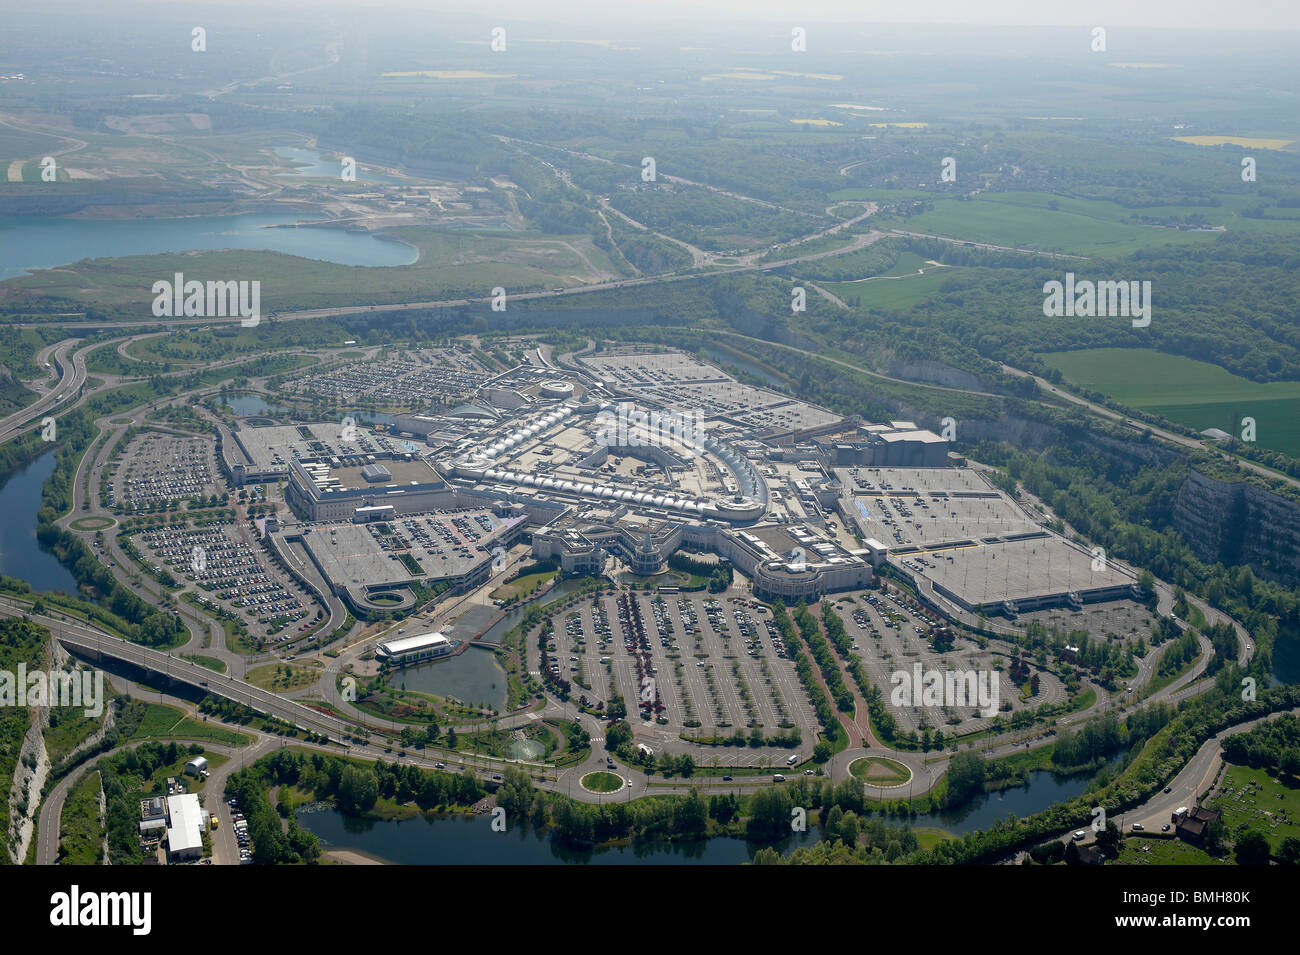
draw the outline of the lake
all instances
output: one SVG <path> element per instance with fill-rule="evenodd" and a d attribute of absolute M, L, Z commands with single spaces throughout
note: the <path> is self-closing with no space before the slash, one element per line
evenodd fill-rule
<path fill-rule="evenodd" d="M 303 178 L 340 179 L 342 169 L 341 160 L 336 158 L 325 159 L 318 150 L 299 147 L 277 147 L 274 151 L 278 157 L 302 164 L 298 166 L 291 172 L 280 173 L 281 176 Z M 379 172 L 373 168 L 357 163 L 356 170 L 356 182 L 376 182 L 393 184 L 397 183 L 408 182 Z"/>
<path fill-rule="evenodd" d="M 319 838 L 324 849 L 351 849 L 395 864 L 480 865 L 550 865 L 554 863 L 608 865 L 650 864 L 667 865 L 695 864 L 735 865 L 747 862 L 765 845 L 729 836 L 683 843 L 649 840 L 628 845 L 575 848 L 524 827 L 504 832 L 493 832 L 490 813 L 475 817 L 453 816 L 387 821 L 349 818 L 334 810 L 298 812 L 296 821 Z M 818 841 L 816 826 L 805 833 L 793 835 L 775 846 L 786 855 L 799 845 L 812 845 Z"/>
<path fill-rule="evenodd" d="M 371 234 L 308 226 L 277 228 L 303 219 L 294 215 L 257 213 L 225 216 L 106 220 L 19 216 L 0 218 L 0 280 L 21 275 L 27 270 L 63 266 L 85 259 L 224 249 L 254 249 L 280 252 L 305 258 L 352 266 L 387 267 L 413 264 L 418 258 L 417 248 Z"/>
<path fill-rule="evenodd" d="M 1083 792 L 1096 773 L 1090 773 L 1068 776 L 1057 776 L 1048 770 L 1030 771 L 1027 785 L 986 793 L 956 809 L 917 816 L 913 821 L 914 827 L 931 827 L 959 835 L 990 828 L 994 824 L 1010 815 L 1020 818 L 1034 815 L 1056 803 L 1072 799 Z M 1122 752 L 1116 759 L 1122 758 Z"/>
<path fill-rule="evenodd" d="M 507 675 L 491 650 L 470 647 L 455 657 L 396 670 L 388 680 L 389 686 L 427 693 L 442 697 L 453 696 L 466 703 L 486 703 L 499 711 L 504 709 L 507 701 Z"/>
<path fill-rule="evenodd" d="M 0 524 L 0 574 L 25 580 L 37 592 L 61 590 L 74 595 L 78 592 L 75 579 L 53 554 L 41 550 L 36 540 L 37 514 L 41 505 L 42 486 L 54 469 L 55 455 L 52 449 L 16 471 L 0 488 L 0 512 L 7 516 Z"/>
<path fill-rule="evenodd" d="M 298 823 L 318 836 L 324 849 L 350 849 L 396 864 L 438 864 L 537 865 L 558 863 L 612 865 L 643 863 L 667 865 L 689 864 L 734 865 L 748 863 L 763 845 L 728 836 L 679 844 L 653 840 L 627 845 L 576 848 L 523 828 L 504 833 L 491 830 L 490 816 L 421 816 L 401 821 L 349 818 L 331 807 L 298 812 Z M 1094 773 L 1057 778 L 1045 770 L 1031 772 L 1029 785 L 987 794 L 952 812 L 920 815 L 909 821 L 913 829 L 929 827 L 960 835 L 989 827 L 1009 814 L 1027 817 L 1083 792 Z M 795 834 L 775 846 L 786 856 L 800 845 L 817 843 L 819 830 L 815 825 L 808 832 Z M 890 826 L 901 826 L 901 821 L 885 817 Z M 1113 757 L 1117 764 L 1122 758 L 1122 752 Z"/>
<path fill-rule="evenodd" d="M 483 648 L 472 646 L 457 656 L 398 670 L 387 680 L 391 686 L 443 696 L 453 696 L 467 703 L 483 702 L 503 711 L 507 701 L 507 676 L 495 653 Z M 499 647 L 507 632 L 521 622 L 533 605 L 529 604 L 509 611 L 474 642 Z M 561 601 L 585 584 L 582 579 L 569 578 L 558 582 L 545 596 L 542 607 Z M 473 636 L 472 632 L 462 635 L 466 639 Z"/>

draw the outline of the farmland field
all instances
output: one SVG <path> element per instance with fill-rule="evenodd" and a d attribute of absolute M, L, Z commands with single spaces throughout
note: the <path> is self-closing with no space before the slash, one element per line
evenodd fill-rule
<path fill-rule="evenodd" d="M 1294 141 L 1283 139 L 1249 137 L 1243 136 L 1191 136 L 1173 137 L 1178 141 L 1196 145 L 1206 145 L 1215 146 L 1227 144 L 1237 145 L 1247 148 L 1258 148 L 1278 150 L 1286 149 Z"/>
<path fill-rule="evenodd" d="M 1082 255 L 1121 255 L 1166 242 L 1190 243 L 1212 241 L 1215 233 L 1183 231 L 1120 222 L 1120 215 L 1129 213 L 1112 203 L 1093 200 L 1078 200 L 1027 193 L 1011 194 L 984 194 L 971 201 L 940 199 L 933 201 L 933 209 L 902 220 L 904 230 L 1012 247 L 1028 248 Z"/>
<path fill-rule="evenodd" d="M 1292 455 L 1300 453 L 1300 382 L 1257 383 L 1244 379 L 1212 364 L 1144 349 L 1088 349 L 1047 354 L 1043 358 L 1074 384 L 1103 393 L 1138 410 L 1151 412 L 1200 431 L 1215 427 L 1239 436 L 1243 416 L 1255 418 L 1258 444 Z"/>

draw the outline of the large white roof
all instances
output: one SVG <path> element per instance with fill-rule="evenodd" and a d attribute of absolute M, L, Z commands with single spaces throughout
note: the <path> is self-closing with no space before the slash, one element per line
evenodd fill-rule
<path fill-rule="evenodd" d="M 432 632 L 399 639 L 379 644 L 379 649 L 390 655 L 395 655 L 441 644 L 445 644 L 450 641 L 440 632 Z"/>
<path fill-rule="evenodd" d="M 186 850 L 200 848 L 202 844 L 201 835 L 203 824 L 203 814 L 197 794 L 183 794 L 167 797 L 169 824 L 167 832 L 169 851 L 175 853 Z"/>

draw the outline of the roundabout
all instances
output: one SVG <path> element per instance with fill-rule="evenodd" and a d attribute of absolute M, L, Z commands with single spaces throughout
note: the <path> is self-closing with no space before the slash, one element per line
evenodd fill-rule
<path fill-rule="evenodd" d="M 83 531 L 95 531 L 104 530 L 116 526 L 117 522 L 114 518 L 100 516 L 84 517 L 70 521 L 69 526 L 76 530 Z"/>
<path fill-rule="evenodd" d="M 626 781 L 619 775 L 611 772 L 598 771 L 585 774 L 579 781 L 582 788 L 588 792 L 606 794 L 620 791 L 626 785 Z"/>
<path fill-rule="evenodd" d="M 873 756 L 865 756 L 852 761 L 848 768 L 851 775 L 865 784 L 880 788 L 892 788 L 906 785 L 913 777 L 912 769 L 902 763 L 887 757 Z"/>

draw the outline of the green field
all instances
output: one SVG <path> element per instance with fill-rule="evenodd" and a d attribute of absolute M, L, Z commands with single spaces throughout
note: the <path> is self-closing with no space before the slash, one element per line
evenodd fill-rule
<path fill-rule="evenodd" d="M 286 692 L 315 684 L 320 678 L 322 672 L 311 667 L 292 667 L 286 664 L 271 663 L 250 669 L 245 675 L 245 680 L 254 686 L 276 692 Z"/>
<path fill-rule="evenodd" d="M 248 737 L 213 723 L 197 721 L 186 716 L 177 708 L 161 704 L 149 703 L 143 719 L 135 731 L 131 734 L 130 739 L 164 739 L 171 738 L 194 739 L 207 739 L 232 745 L 246 745 L 249 741 Z"/>
<path fill-rule="evenodd" d="M 265 289 L 262 309 L 286 310 L 320 308 L 360 303 L 407 302 L 466 296 L 485 299 L 491 287 L 504 286 L 508 292 L 584 284 L 617 275 L 607 255 L 586 236 L 454 233 L 406 226 L 381 233 L 382 237 L 405 242 L 419 249 L 418 261 L 406 266 L 376 267 L 348 266 L 261 250 L 213 251 L 93 259 L 8 280 L 9 287 L 93 304 L 137 307 L 141 314 L 150 314 L 152 299 L 151 282 L 182 271 L 259 275 Z"/>
<path fill-rule="evenodd" d="M 202 666 L 220 673 L 225 673 L 227 668 L 226 664 L 220 659 L 204 655 L 190 654 L 182 654 L 181 657 Z"/>
<path fill-rule="evenodd" d="M 490 595 L 492 599 L 521 599 L 531 594 L 546 582 L 558 575 L 559 570 L 548 570 L 523 575 L 493 590 Z"/>
<path fill-rule="evenodd" d="M 1170 355 L 1145 349 L 1088 349 L 1045 354 L 1042 358 L 1076 385 L 1103 393 L 1138 410 L 1151 412 L 1200 431 L 1217 427 L 1240 438 L 1242 418 L 1253 417 L 1256 423 L 1256 440 L 1259 445 L 1294 456 L 1300 455 L 1300 382 L 1256 383 L 1235 375 L 1215 365 L 1180 356 Z"/>
<path fill-rule="evenodd" d="M 69 523 L 73 529 L 88 531 L 107 529 L 116 523 L 114 519 L 103 517 L 87 517 L 83 518 L 79 518 Z"/>
<path fill-rule="evenodd" d="M 1121 222 L 1136 211 L 1106 201 L 1063 198 L 1040 193 L 985 193 L 972 200 L 936 199 L 931 210 L 902 220 L 906 230 L 998 245 L 1091 256 L 1096 255 L 1119 256 L 1164 243 L 1200 243 L 1213 241 L 1218 233 L 1185 231 Z M 1270 223 L 1292 228 L 1290 223 Z"/>
<path fill-rule="evenodd" d="M 867 308 L 900 309 L 916 305 L 937 292 L 940 285 L 958 269 L 928 267 L 924 274 L 916 276 L 914 268 L 910 274 L 896 278 L 884 278 L 867 282 L 828 282 L 819 284 L 854 307 Z M 900 256 L 900 267 L 904 256 Z"/>
<path fill-rule="evenodd" d="M 911 276 L 926 271 L 926 260 L 916 253 L 906 251 L 901 253 L 895 266 L 886 272 L 881 273 L 881 277 L 894 277 Z"/>

